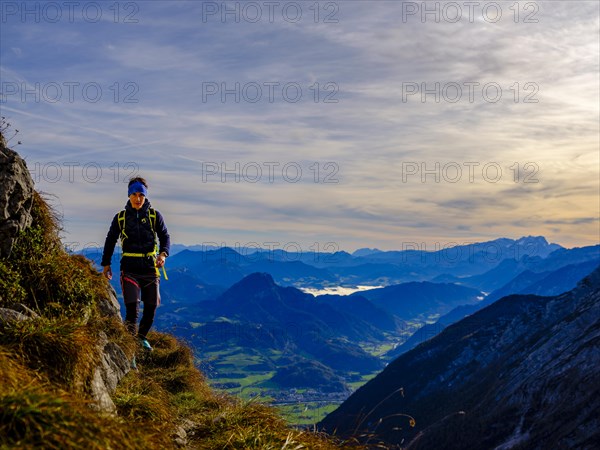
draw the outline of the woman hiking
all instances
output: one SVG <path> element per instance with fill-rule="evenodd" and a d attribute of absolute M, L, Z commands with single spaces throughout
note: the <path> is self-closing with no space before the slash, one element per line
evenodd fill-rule
<path fill-rule="evenodd" d="M 103 275 L 112 280 L 111 260 L 117 240 L 121 238 L 122 254 L 120 265 L 120 279 L 126 311 L 125 324 L 129 331 L 138 337 L 143 348 L 151 352 L 152 348 L 147 339 L 147 335 L 153 323 L 156 308 L 160 303 L 159 281 L 160 277 L 159 269 L 163 268 L 170 249 L 170 238 L 162 215 L 152 208 L 147 198 L 148 184 L 144 178 L 137 177 L 130 179 L 128 185 L 128 193 L 129 199 L 123 210 L 115 215 L 110 226 L 105 242 L 102 259 Z M 144 303 L 143 314 L 137 331 L 137 321 L 139 316 L 140 300 Z"/>

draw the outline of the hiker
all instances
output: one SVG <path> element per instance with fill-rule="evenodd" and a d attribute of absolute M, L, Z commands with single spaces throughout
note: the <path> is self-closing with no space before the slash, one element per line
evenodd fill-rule
<path fill-rule="evenodd" d="M 121 238 L 122 254 L 120 265 L 120 279 L 126 311 L 125 324 L 130 332 L 135 336 L 139 314 L 140 300 L 145 304 L 137 335 L 143 348 L 150 351 L 153 349 L 147 339 L 147 335 L 153 323 L 156 309 L 160 303 L 159 280 L 161 267 L 166 279 L 165 260 L 169 255 L 170 237 L 161 214 L 152 208 L 147 197 L 148 184 L 142 177 L 131 178 L 128 185 L 129 199 L 124 210 L 116 214 L 113 219 L 105 241 L 102 259 L 103 275 L 112 280 L 111 260 L 117 239 Z"/>

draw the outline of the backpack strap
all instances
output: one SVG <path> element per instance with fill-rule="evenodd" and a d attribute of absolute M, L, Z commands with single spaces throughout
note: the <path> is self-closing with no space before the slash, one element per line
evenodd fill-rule
<path fill-rule="evenodd" d="M 118 213 L 118 223 L 120 231 L 120 235 L 121 243 L 122 244 L 124 240 L 128 237 L 125 232 L 125 216 L 126 210 L 124 209 Z"/>
<path fill-rule="evenodd" d="M 155 230 L 156 226 L 156 212 L 154 208 L 149 208 L 149 216 L 151 227 L 152 230 L 154 234 L 156 234 Z"/>
<path fill-rule="evenodd" d="M 148 214 L 152 231 L 153 233 L 155 243 L 155 247 L 154 251 L 156 255 L 158 255 L 159 249 L 156 232 L 155 230 L 156 220 L 156 212 L 154 208 L 149 208 Z"/>
<path fill-rule="evenodd" d="M 159 246 L 157 241 L 156 228 L 156 212 L 154 208 L 149 208 L 149 217 L 152 231 L 154 235 L 155 240 L 154 257 L 156 260 L 156 257 L 159 253 Z M 165 280 L 168 280 L 165 267 L 163 265 L 162 270 Z M 160 278 L 160 272 L 158 268 L 156 268 L 156 272 L 158 277 Z"/>

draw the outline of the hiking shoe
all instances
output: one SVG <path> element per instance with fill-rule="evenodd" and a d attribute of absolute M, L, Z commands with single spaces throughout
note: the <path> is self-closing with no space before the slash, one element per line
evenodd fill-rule
<path fill-rule="evenodd" d="M 144 349 L 148 351 L 153 351 L 153 349 L 149 342 L 145 339 L 140 339 L 140 343 L 143 349 Z"/>
<path fill-rule="evenodd" d="M 134 370 L 137 370 L 137 367 L 135 355 L 134 355 L 132 359 L 130 364 L 130 368 Z"/>

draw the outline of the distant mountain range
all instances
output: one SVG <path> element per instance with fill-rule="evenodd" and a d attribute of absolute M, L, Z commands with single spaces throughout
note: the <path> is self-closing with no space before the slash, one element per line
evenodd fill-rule
<path fill-rule="evenodd" d="M 424 341 L 433 337 L 442 331 L 445 327 L 462 319 L 491 304 L 502 297 L 514 294 L 534 294 L 544 296 L 558 295 L 574 288 L 581 279 L 595 270 L 600 263 L 600 259 L 593 259 L 582 263 L 567 265 L 552 271 L 539 272 L 539 273 L 526 270 L 520 273 L 512 280 L 486 297 L 482 302 L 471 304 L 463 304 L 456 307 L 441 317 L 434 323 L 425 325 L 414 333 L 410 338 L 387 354 L 387 358 L 396 358 Z M 557 261 L 556 265 L 561 266 Z"/>
<path fill-rule="evenodd" d="M 337 409 L 320 423 L 320 428 L 345 436 L 362 437 L 362 441 L 390 448 L 401 445 L 408 449 L 539 448 L 597 448 L 600 438 L 598 415 L 600 408 L 600 385 L 597 380 L 600 360 L 600 267 L 596 269 L 572 290 L 558 296 L 512 295 L 501 299 L 447 328 L 438 335 L 401 356 L 387 366 L 380 374 L 357 391 Z"/>
<path fill-rule="evenodd" d="M 432 251 L 420 250 L 425 245 L 414 243 L 406 246 L 406 250 L 393 251 L 363 250 L 351 254 L 341 251 L 334 253 L 316 253 L 312 252 L 298 253 L 275 250 L 236 248 L 224 248 L 196 250 L 183 249 L 168 259 L 169 268 L 186 268 L 192 271 L 196 276 L 213 284 L 228 287 L 252 273 L 265 272 L 270 273 L 278 284 L 299 287 L 321 287 L 341 285 L 390 285 L 411 281 L 460 282 L 475 289 L 492 290 L 488 284 L 474 279 L 468 284 L 468 278 L 484 274 L 506 260 L 520 260 L 525 257 L 540 261 L 550 256 L 553 252 L 567 250 L 556 244 L 549 244 L 544 237 L 529 237 L 514 240 L 503 238 L 487 242 L 452 246 L 448 245 Z M 519 268 L 514 268 L 510 274 L 503 270 L 503 274 L 507 281 L 518 273 Z M 447 280 L 435 280 L 437 276 Z"/>
<path fill-rule="evenodd" d="M 360 249 L 352 254 L 342 251 L 331 253 L 304 252 L 299 253 L 251 248 L 212 248 L 206 245 L 189 246 L 173 245 L 173 255 L 167 259 L 167 271 L 181 269 L 186 270 L 206 285 L 228 288 L 251 273 L 262 272 L 270 273 L 278 284 L 288 286 L 322 288 L 332 286 L 354 286 L 359 285 L 386 286 L 413 281 L 428 281 L 436 283 L 454 283 L 488 292 L 498 289 L 524 270 L 539 272 L 557 268 L 554 264 L 559 261 L 562 265 L 578 263 L 590 258 L 590 252 L 598 255 L 600 246 L 568 249 L 547 242 L 545 238 L 529 236 L 514 240 L 503 238 L 481 243 L 437 246 L 430 250 L 422 250 L 426 247 L 421 243 L 404 244 L 405 249 L 396 251 L 382 251 L 375 249 Z M 101 249 L 87 249 L 83 253 L 99 265 Z M 115 252 L 113 264 L 118 265 L 119 253 Z M 169 290 L 169 283 L 165 283 L 164 288 Z"/>
<path fill-rule="evenodd" d="M 305 387 L 329 389 L 355 379 L 357 374 L 370 374 L 398 356 L 439 333 L 447 326 L 509 294 L 518 293 L 553 295 L 570 290 L 577 281 L 592 271 L 600 260 L 600 246 L 566 249 L 548 242 L 542 237 L 526 237 L 516 240 L 504 239 L 439 249 L 432 252 L 412 248 L 396 251 L 362 249 L 351 254 L 346 252 L 301 254 L 275 250 L 216 248 L 180 246 L 167 263 L 168 280 L 161 280 L 162 303 L 157 315 L 156 328 L 173 332 L 190 342 L 203 357 L 204 370 L 212 377 L 219 379 L 231 374 L 230 362 L 222 362 L 222 356 L 239 352 L 248 356 L 248 364 L 237 367 L 238 373 L 257 371 L 267 377 L 269 373 L 279 374 L 274 383 L 280 383 L 284 366 L 293 380 L 315 381 Z M 349 296 L 329 295 L 314 297 L 296 288 L 378 285 L 385 287 L 361 291 Z M 398 342 L 403 343 L 383 355 L 379 351 L 367 352 L 365 348 L 389 347 Z M 329 384 L 315 380 L 331 378 L 331 372 L 341 379 Z M 99 263 L 100 251 L 88 251 L 87 256 Z M 111 281 L 119 294 L 118 276 Z M 118 268 L 118 252 L 112 262 Z M 312 376 L 318 370 L 323 377 Z M 306 364 L 309 360 L 320 364 Z"/>

